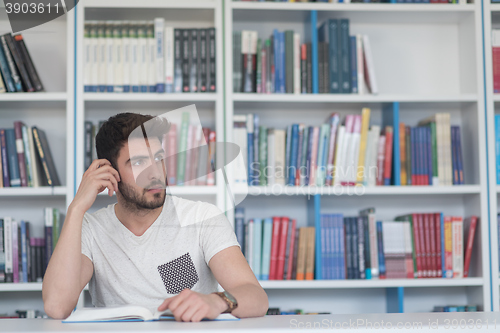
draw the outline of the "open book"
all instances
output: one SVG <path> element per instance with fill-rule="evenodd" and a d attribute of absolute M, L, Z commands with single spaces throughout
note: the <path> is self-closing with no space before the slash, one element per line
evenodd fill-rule
<path fill-rule="evenodd" d="M 142 306 L 124 305 L 125 306 L 92 308 L 86 308 L 78 309 L 72 313 L 69 317 L 62 321 L 64 323 L 87 322 L 105 322 L 128 321 L 147 321 L 170 320 L 174 319 L 172 312 L 168 310 L 161 312 L 157 311 L 153 314 L 150 310 Z M 219 315 L 215 320 L 238 320 L 240 319 L 228 313 L 224 313 Z"/>

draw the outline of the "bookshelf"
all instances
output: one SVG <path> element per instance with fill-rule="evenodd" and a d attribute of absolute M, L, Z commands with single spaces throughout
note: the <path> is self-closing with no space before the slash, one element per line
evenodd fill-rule
<path fill-rule="evenodd" d="M 329 18 L 348 18 L 350 22 L 350 34 L 369 34 L 379 89 L 379 95 L 331 94 L 266 94 L 233 92 L 233 78 L 231 69 L 226 71 L 226 131 L 229 141 L 233 136 L 233 116 L 253 113 L 259 116 L 260 125 L 283 129 L 294 122 L 317 126 L 323 122 L 331 112 L 338 112 L 342 119 L 347 114 L 360 114 L 362 106 L 371 108 L 370 124 L 381 125 L 383 106 L 399 102 L 399 121 L 414 127 L 418 121 L 437 112 L 450 112 L 453 125 L 460 125 L 467 143 L 463 148 L 465 155 L 470 154 L 465 169 L 466 186 L 400 186 L 366 187 L 361 194 L 354 188 L 271 186 L 249 186 L 247 198 L 239 205 L 245 208 L 245 219 L 285 215 L 297 219 L 297 226 L 307 226 L 311 200 L 319 201 L 320 213 L 342 213 L 346 216 L 357 215 L 359 210 L 368 207 L 376 207 L 377 220 L 392 220 L 395 216 L 411 212 L 441 211 L 446 214 L 477 215 L 488 221 L 488 189 L 486 167 L 479 163 L 486 155 L 484 132 L 485 128 L 484 107 L 481 3 L 461 5 L 407 4 L 358 4 L 225 1 L 225 61 L 229 69 L 233 68 L 232 31 L 253 30 L 258 32 L 258 37 L 264 39 L 272 34 L 273 29 L 290 30 L 300 34 L 301 43 L 311 42 L 315 21 L 318 25 Z M 295 306 L 313 311 L 331 311 L 335 313 L 385 312 L 399 295 L 399 305 L 407 312 L 431 311 L 435 304 L 461 303 L 477 303 L 490 312 L 489 259 L 489 229 L 485 226 L 479 226 L 472 276 L 466 279 L 376 280 L 261 281 L 269 296 L 270 306 L 291 309 Z M 247 189 L 235 187 L 235 196 L 247 194 Z M 295 304 L 289 304 L 292 297 Z"/>
<path fill-rule="evenodd" d="M 56 164 L 63 186 L 54 188 L 0 189 L 0 208 L 2 214 L 34 221 L 35 237 L 43 223 L 42 207 L 55 206 L 64 212 L 72 199 L 84 172 L 84 121 L 90 120 L 96 123 L 120 112 L 141 112 L 156 115 L 191 104 L 196 105 L 202 124 L 216 130 L 218 142 L 232 141 L 233 115 L 253 113 L 260 114 L 261 124 L 282 128 L 292 123 L 321 124 L 332 111 L 339 112 L 343 118 L 346 114 L 359 114 L 362 107 L 371 107 L 373 124 L 380 124 L 383 106 L 396 102 L 400 104 L 399 120 L 414 127 L 419 120 L 438 112 L 450 112 L 453 125 L 461 125 L 464 155 L 468 157 L 465 166 L 466 186 L 401 186 L 367 187 L 361 194 L 352 188 L 265 186 L 245 187 L 231 189 L 238 200 L 244 198 L 245 218 L 287 215 L 296 218 L 300 227 L 306 224 L 311 201 L 319 200 L 321 213 L 342 213 L 346 216 L 357 214 L 358 210 L 372 206 L 377 208 L 377 219 L 390 220 L 402 213 L 436 211 L 464 216 L 478 215 L 481 219 L 477 234 L 471 277 L 465 279 L 261 281 L 269 296 L 271 307 L 278 306 L 285 310 L 300 307 L 308 311 L 330 311 L 334 313 L 362 313 L 385 312 L 398 293 L 405 312 L 424 312 L 439 304 L 479 304 L 485 311 L 498 310 L 500 285 L 498 262 L 496 218 L 500 190 L 495 181 L 493 114 L 499 111 L 500 97 L 492 94 L 491 61 L 489 32 L 492 24 L 500 24 L 500 5 L 484 4 L 486 92 L 483 87 L 482 3 L 459 5 L 411 4 L 362 4 L 251 2 L 222 0 L 147 0 L 87 0 L 79 3 L 74 11 L 46 24 L 23 33 L 47 92 L 0 95 L 0 127 L 11 127 L 14 120 L 20 119 L 31 125 L 38 125 L 46 130 L 51 148 L 64 154 L 56 154 Z M 217 93 L 151 94 L 83 93 L 83 29 L 85 20 L 149 20 L 164 16 L 166 23 L 175 27 L 215 27 L 217 35 Z M 268 94 L 232 93 L 232 32 L 246 29 L 259 31 L 259 37 L 268 37 L 274 28 L 281 30 L 292 29 L 301 34 L 301 42 L 311 42 L 311 13 L 320 24 L 327 18 L 349 18 L 351 33 L 370 34 L 380 94 L 376 95 L 330 94 Z M 0 284 L 0 313 L 28 307 L 43 310 L 40 283 Z M 170 193 L 190 199 L 208 201 L 227 211 L 229 221 L 235 220 L 221 173 L 217 172 L 216 186 L 181 186 L 169 188 Z M 94 211 L 116 201 L 102 193 L 93 206 Z M 0 29 L 10 30 L 4 8 L 0 5 Z M 90 297 L 85 291 L 78 305 L 90 305 Z M 489 172 L 483 162 L 488 159 Z"/>
<path fill-rule="evenodd" d="M 73 39 L 74 25 L 73 16 L 65 15 L 43 25 L 22 32 L 27 46 L 44 87 L 45 92 L 29 93 L 6 93 L 0 95 L 0 128 L 12 128 L 14 121 L 20 120 L 29 126 L 37 126 L 46 132 L 48 141 L 55 160 L 55 164 L 62 186 L 30 188 L 0 188 L 0 216 L 11 216 L 17 220 L 31 221 L 31 237 L 44 237 L 44 207 L 57 207 L 64 216 L 73 194 L 73 173 L 74 115 L 73 109 L 74 55 Z M 0 288 L 0 313 L 12 314 L 17 309 L 35 309 L 43 312 L 41 289 L 42 283 L 1 283 Z M 2 34 L 11 31 L 3 3 L 0 7 L 0 30 Z"/>
<path fill-rule="evenodd" d="M 491 30 L 500 28 L 500 5 L 484 2 L 484 31 L 485 77 L 486 86 L 485 90 L 486 110 L 486 115 L 485 115 L 487 126 L 489 182 L 489 209 L 490 218 L 489 228 L 491 236 L 490 241 L 491 254 L 492 300 L 492 304 L 494 311 L 500 311 L 500 296 L 499 255 L 498 251 L 499 247 L 497 215 L 500 211 L 500 186 L 497 185 L 496 175 L 495 130 L 494 116 L 500 113 L 500 99 L 498 94 L 494 94 L 493 87 L 492 43 L 491 36 Z"/>

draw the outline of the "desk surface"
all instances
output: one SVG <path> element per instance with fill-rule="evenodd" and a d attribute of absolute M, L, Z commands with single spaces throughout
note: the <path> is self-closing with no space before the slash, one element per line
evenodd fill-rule
<path fill-rule="evenodd" d="M 361 332 L 371 332 L 381 330 L 391 332 L 498 332 L 500 328 L 500 313 L 486 313 L 482 312 L 472 313 L 462 312 L 460 313 L 428 313 L 406 314 L 378 314 L 344 315 L 294 315 L 268 316 L 257 318 L 248 318 L 237 321 L 206 321 L 198 323 L 190 323 L 170 321 L 152 322 L 86 323 L 61 323 L 61 321 L 48 319 L 6 319 L 0 320 L 0 332 L 4 333 L 23 332 L 87 332 L 91 333 L 130 332 L 155 332 L 164 331 L 184 333 L 189 332 L 197 333 L 203 330 L 222 332 L 244 331 L 264 333 L 277 331 L 282 332 L 316 332 L 320 330 L 353 330 Z"/>

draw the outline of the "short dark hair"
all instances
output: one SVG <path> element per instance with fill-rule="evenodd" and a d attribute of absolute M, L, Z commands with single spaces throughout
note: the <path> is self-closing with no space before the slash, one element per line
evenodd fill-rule
<path fill-rule="evenodd" d="M 164 135 L 169 132 L 170 124 L 165 118 L 126 112 L 128 113 L 121 113 L 111 117 L 102 124 L 96 136 L 96 150 L 98 159 L 107 159 L 116 170 L 117 168 L 117 159 L 120 151 L 128 140 L 131 134 L 135 135 L 141 135 L 137 138 L 144 138 L 144 129 L 149 137 L 156 137 L 162 142 Z M 143 130 L 133 131 L 141 126 Z"/>

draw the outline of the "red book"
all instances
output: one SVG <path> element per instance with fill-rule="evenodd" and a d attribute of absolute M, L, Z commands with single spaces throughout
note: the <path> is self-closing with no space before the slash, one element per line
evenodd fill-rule
<path fill-rule="evenodd" d="M 215 167 L 215 152 L 216 136 L 216 132 L 214 131 L 210 131 L 208 145 L 209 143 L 209 155 L 207 169 L 207 185 L 214 185 L 215 183 L 215 175 L 214 177 L 215 172 L 214 172 L 212 167 L 212 163 L 213 161 Z"/>
<path fill-rule="evenodd" d="M 491 40 L 492 46 L 492 57 L 493 73 L 493 77 L 494 93 L 500 93 L 500 35 L 496 30 L 492 30 Z"/>
<path fill-rule="evenodd" d="M 417 269 L 416 276 L 418 278 L 422 278 L 423 274 L 422 252 L 420 244 L 420 234 L 419 221 L 418 214 L 412 214 L 412 219 L 413 229 L 414 239 L 413 239 L 415 246 L 415 253 Z"/>
<path fill-rule="evenodd" d="M 464 269 L 463 276 L 468 278 L 470 265 L 472 249 L 474 241 L 474 238 L 478 220 L 477 216 L 472 216 L 464 220 L 465 233 L 467 236 L 467 242 L 465 250 Z"/>
<path fill-rule="evenodd" d="M 278 252 L 277 262 L 276 279 L 279 280 L 283 280 L 285 259 L 286 250 L 289 219 L 288 217 L 282 217 L 281 219 L 279 247 Z"/>
<path fill-rule="evenodd" d="M 16 143 L 16 148 L 19 167 L 21 183 L 21 187 L 27 187 L 28 185 L 27 173 L 23 139 L 22 134 L 22 129 L 23 123 L 19 121 L 14 121 L 14 127 Z M 30 152 L 25 152 L 28 153 Z"/>
<path fill-rule="evenodd" d="M 386 126 L 385 129 L 385 148 L 384 171 L 384 185 L 390 185 L 391 181 L 392 162 L 393 140 L 393 130 L 392 126 Z"/>
<path fill-rule="evenodd" d="M 445 266 L 444 277 L 449 278 L 453 277 L 453 264 L 452 241 L 452 216 L 444 216 L 444 228 L 445 236 L 444 234 L 445 244 Z"/>
<path fill-rule="evenodd" d="M 426 257 L 425 237 L 424 226 L 424 221 L 423 214 L 417 214 L 418 225 L 419 231 L 419 240 L 418 240 L 420 247 L 421 260 L 422 268 L 422 277 L 424 278 L 428 277 L 428 267 Z"/>
<path fill-rule="evenodd" d="M 431 257 L 431 248 L 430 227 L 429 214 L 425 213 L 426 214 L 422 214 L 423 216 L 424 241 L 425 245 L 424 249 L 426 266 L 426 277 L 432 277 L 432 271 L 433 269 Z"/>
<path fill-rule="evenodd" d="M 269 276 L 269 280 L 277 280 L 277 266 L 279 247 L 280 234 L 281 228 L 280 229 L 281 224 L 280 217 L 273 217 L 273 226 L 272 233 L 271 248 L 270 269 Z"/>
<path fill-rule="evenodd" d="M 441 213 L 434 213 L 435 228 L 436 250 L 437 275 L 437 277 L 442 277 L 442 257 L 441 238 L 442 238 L 441 231 Z"/>
<path fill-rule="evenodd" d="M 291 280 L 293 271 L 293 259 L 295 256 L 294 250 L 295 250 L 295 241 L 297 231 L 296 228 L 296 219 L 292 219 L 292 223 L 289 248 L 289 253 L 288 266 L 287 275 L 284 279 Z"/>
<path fill-rule="evenodd" d="M 384 135 L 379 136 L 379 141 L 377 149 L 377 172 L 376 185 L 381 187 L 384 183 L 384 174 L 385 146 L 385 141 L 386 139 Z"/>
<path fill-rule="evenodd" d="M 436 241 L 437 241 L 435 233 L 436 229 L 435 227 L 435 223 L 436 223 L 434 214 L 427 214 L 429 219 L 429 223 L 430 245 L 430 255 L 432 268 L 431 271 L 431 277 L 437 277 L 437 273 L 438 267 L 436 252 Z"/>

